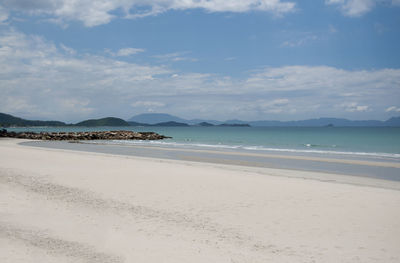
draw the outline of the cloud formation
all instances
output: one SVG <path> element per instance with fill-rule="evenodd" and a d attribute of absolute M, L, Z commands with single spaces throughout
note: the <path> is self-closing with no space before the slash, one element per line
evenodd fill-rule
<path fill-rule="evenodd" d="M 345 103 L 340 105 L 340 107 L 344 108 L 347 112 L 364 112 L 369 110 L 369 106 L 365 105 L 358 105 L 358 103 L 356 102 L 352 102 L 350 103 Z"/>
<path fill-rule="evenodd" d="M 185 51 L 183 52 L 177 52 L 152 56 L 163 62 L 172 62 L 187 61 L 194 62 L 199 61 L 195 58 L 194 58 L 187 56 L 190 52 Z"/>
<path fill-rule="evenodd" d="M 144 49 L 136 48 L 121 48 L 123 49 L 119 49 L 117 53 L 113 55 L 118 56 L 129 56 L 139 53 L 146 51 Z"/>
<path fill-rule="evenodd" d="M 326 0 L 327 4 L 335 5 L 339 5 L 342 12 L 347 16 L 351 16 L 355 17 L 360 16 L 368 12 L 373 8 L 375 4 L 375 0 Z"/>
<path fill-rule="evenodd" d="M 386 112 L 400 112 L 400 107 L 392 106 L 390 108 L 389 106 L 386 110 Z"/>
<path fill-rule="evenodd" d="M 0 66 L 2 70 L 0 74 L 1 105 L 0 111 L 21 114 L 28 114 L 45 118 L 54 118 L 63 116 L 67 119 L 73 119 L 79 116 L 86 116 L 92 113 L 98 113 L 102 103 L 106 108 L 114 98 L 116 103 L 129 99 L 125 95 L 132 95 L 145 92 L 142 89 L 143 83 L 151 83 L 158 75 L 169 74 L 170 71 L 162 67 L 140 65 L 89 54 L 79 55 L 72 50 L 62 45 L 58 47 L 40 37 L 27 35 L 13 30 L 0 33 Z"/>
<path fill-rule="evenodd" d="M 281 45 L 283 47 L 298 47 L 306 45 L 317 40 L 318 40 L 318 36 L 317 36 L 313 34 L 307 33 L 302 35 L 305 35 L 295 38 L 297 37 L 293 37 L 291 38 L 293 39 L 284 41 Z"/>
<path fill-rule="evenodd" d="M 254 11 L 267 12 L 275 16 L 280 16 L 301 9 L 301 2 L 297 5 L 294 0 L 232 0 L 228 1 L 224 0 L 82 0 L 78 1 L 64 0 L 3 0 L 0 4 L 0 24 L 9 19 L 11 11 L 34 16 L 38 16 L 42 19 L 56 23 L 64 26 L 71 21 L 81 21 L 87 28 L 109 23 L 114 19 L 118 18 L 131 19 L 157 15 L 164 13 L 171 10 L 183 10 L 200 9 L 211 13 L 220 12 L 243 13 Z M 382 3 L 391 6 L 400 6 L 400 0 L 320 0 L 331 6 L 338 7 L 344 15 L 351 17 L 359 17 L 369 12 L 377 5 Z"/>
<path fill-rule="evenodd" d="M 250 119 L 301 119 L 320 116 L 349 117 L 361 119 L 384 118 L 400 111 L 395 106 L 400 100 L 400 69 L 362 70 L 352 71 L 326 66 L 290 66 L 260 69 L 251 72 L 245 77 L 237 78 L 209 73 L 183 72 L 164 66 L 156 66 L 120 61 L 118 56 L 110 57 L 80 53 L 63 45 L 57 45 L 38 36 L 24 34 L 15 30 L 0 31 L 0 111 L 24 117 L 73 121 L 110 115 L 124 118 L 128 118 L 135 114 L 150 111 L 161 111 L 187 118 L 204 118 L 227 119 L 235 118 Z"/>
<path fill-rule="evenodd" d="M 295 5 L 294 1 L 271 0 L 233 0 L 229 1 L 221 0 L 122 0 L 83 0 L 79 1 L 63 0 L 38 0 L 34 1 L 28 0 L 4 0 L 2 4 L 5 9 L 18 11 L 34 15 L 47 15 L 53 17 L 57 22 L 77 20 L 83 22 L 85 26 L 90 27 L 108 23 L 118 16 L 113 11 L 117 10 L 122 11 L 124 18 L 134 18 L 160 14 L 169 10 L 177 10 L 202 9 L 208 12 L 231 12 L 240 13 L 252 11 L 260 11 L 269 12 L 275 15 L 280 15 L 294 11 Z"/>
<path fill-rule="evenodd" d="M 398 0 L 325 0 L 326 4 L 339 6 L 340 9 L 344 15 L 351 17 L 358 17 L 363 15 L 369 12 L 378 4 L 382 4 L 382 3 L 390 5 L 400 5 L 400 1 Z"/>
<path fill-rule="evenodd" d="M 7 11 L 1 6 L 0 7 L 0 25 L 5 22 L 8 18 L 9 16 Z"/>

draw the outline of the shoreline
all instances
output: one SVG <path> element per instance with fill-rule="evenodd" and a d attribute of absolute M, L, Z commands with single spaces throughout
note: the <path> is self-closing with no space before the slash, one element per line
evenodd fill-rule
<path fill-rule="evenodd" d="M 129 147 L 153 149 L 167 151 L 171 151 L 178 150 L 186 152 L 195 152 L 209 154 L 215 153 L 219 153 L 229 155 L 245 156 L 256 157 L 260 157 L 280 159 L 291 159 L 296 160 L 315 161 L 333 163 L 354 164 L 370 166 L 400 168 L 400 162 L 386 161 L 371 161 L 351 159 L 344 159 L 343 155 L 342 158 L 337 158 L 321 157 L 301 155 L 275 154 L 247 152 L 242 151 L 242 152 L 227 151 L 221 150 L 217 151 L 213 150 L 191 149 L 187 149 L 183 148 L 177 149 L 173 148 L 156 146 L 132 145 L 128 145 L 116 144 L 116 145 Z M 109 144 L 96 143 L 96 144 L 107 145 L 111 145 Z M 78 143 L 87 144 L 86 142 L 76 142 Z"/>
<path fill-rule="evenodd" d="M 386 129 L 381 129 L 370 127 L 359 130 L 355 127 L 328 128 L 292 127 L 286 129 L 277 127 L 265 128 L 267 127 L 255 127 L 247 130 L 232 128 L 226 129 L 224 128 L 212 129 L 205 127 L 179 128 L 180 127 L 158 127 L 150 130 L 154 132 L 174 137 L 165 141 L 153 142 L 152 144 L 162 147 L 184 147 L 205 149 L 209 148 L 225 150 L 245 150 L 259 152 L 263 153 L 268 152 L 272 154 L 290 154 L 319 155 L 344 156 L 346 158 L 362 158 L 391 159 L 400 162 L 399 141 L 398 129 L 394 128 Z M 52 132 L 109 130 L 111 127 L 99 127 L 91 129 L 87 128 L 75 129 L 71 130 L 65 129 L 36 129 L 36 131 L 45 131 Z M 129 129 L 137 132 L 150 131 L 143 128 Z M 139 141 L 126 142 L 129 144 L 143 144 Z M 17 129 L 14 131 L 26 131 L 23 129 Z M 364 135 L 359 136 L 360 133 Z"/>
<path fill-rule="evenodd" d="M 230 165 L 77 151 L 21 145 L 21 141 L 0 139 L 0 261 L 5 262 L 154 262 L 284 262 L 398 262 L 400 258 L 398 247 L 400 240 L 400 189 L 387 189 L 400 183 L 385 180 L 302 171 Z"/>
<path fill-rule="evenodd" d="M 41 148 L 49 148 L 102 153 L 125 156 L 132 156 L 196 162 L 207 163 L 233 165 L 248 167 L 267 168 L 274 168 L 288 170 L 310 172 L 321 172 L 325 174 L 339 174 L 345 176 L 351 176 L 380 179 L 400 182 L 400 162 L 395 162 L 391 160 L 382 160 L 374 158 L 368 158 L 360 159 L 324 157 L 310 155 L 278 154 L 263 153 L 243 151 L 229 151 L 210 149 L 180 148 L 170 147 L 162 147 L 151 145 L 132 145 L 93 143 L 79 142 L 75 143 L 59 142 L 29 141 L 21 144 Z"/>

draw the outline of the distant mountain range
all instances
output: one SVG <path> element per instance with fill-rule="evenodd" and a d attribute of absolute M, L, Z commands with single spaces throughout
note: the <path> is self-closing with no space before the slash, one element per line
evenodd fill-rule
<path fill-rule="evenodd" d="M 107 126 L 145 126 L 174 127 L 197 126 L 222 126 L 245 127 L 251 126 L 258 127 L 320 127 L 327 126 L 350 127 L 381 127 L 385 126 L 392 127 L 400 127 L 400 117 L 394 117 L 384 121 L 371 120 L 355 121 L 345 119 L 333 118 L 324 118 L 295 121 L 267 121 L 269 120 L 255 121 L 229 120 L 224 122 L 223 121 L 196 119 L 188 120 L 167 114 L 157 113 L 147 113 L 134 116 L 126 121 L 122 119 L 113 117 L 86 120 L 75 124 L 68 124 L 63 122 L 55 121 L 27 120 L 4 113 L 0 113 L 0 127 L 18 127 L 41 126 L 56 126 L 60 127 L 65 126 L 82 126 L 86 127 Z"/>
<path fill-rule="evenodd" d="M 393 117 L 386 121 L 370 120 L 350 120 L 339 118 L 323 118 L 294 121 L 271 121 L 267 120 L 253 121 L 231 120 L 224 121 L 196 119 L 186 120 L 173 115 L 158 113 L 146 113 L 138 115 L 132 117 L 127 121 L 134 122 L 154 124 L 162 122 L 175 122 L 186 123 L 190 125 L 204 126 L 223 125 L 229 125 L 236 126 L 239 124 L 244 125 L 249 125 L 255 127 L 321 127 L 325 126 L 354 127 L 397 126 L 400 126 L 400 117 Z"/>
<path fill-rule="evenodd" d="M 50 126 L 56 127 L 71 126 L 83 126 L 87 127 L 102 126 L 131 126 L 125 120 L 117 118 L 111 117 L 104 118 L 100 119 L 92 119 L 84 121 L 74 124 L 67 124 L 63 122 L 59 121 L 50 121 L 32 120 L 28 120 L 17 117 L 4 113 L 0 113 L 0 127 L 27 127 Z"/>
<path fill-rule="evenodd" d="M 172 121 L 163 122 L 152 124 L 147 123 L 143 123 L 128 121 L 129 125 L 132 126 L 151 126 L 168 127 L 185 127 L 190 126 L 189 124 L 185 123 L 178 122 Z"/>
<path fill-rule="evenodd" d="M 131 117 L 133 118 L 128 119 L 128 122 L 144 123 L 149 124 L 154 124 L 166 122 L 189 123 L 188 122 L 188 121 L 184 119 L 172 115 L 161 113 L 151 113 L 147 114 L 141 114 Z"/>

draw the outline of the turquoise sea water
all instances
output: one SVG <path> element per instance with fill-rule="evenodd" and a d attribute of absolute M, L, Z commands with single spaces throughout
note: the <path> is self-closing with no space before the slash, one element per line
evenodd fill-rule
<path fill-rule="evenodd" d="M 41 127 L 39 128 L 10 128 L 9 131 L 71 131 L 116 130 L 153 131 L 174 138 L 161 141 L 143 142 L 145 141 L 111 141 L 106 143 L 126 144 L 135 145 L 139 144 L 163 146 L 168 147 L 178 147 L 232 149 L 251 151 L 288 152 L 309 154 L 332 154 L 345 156 L 350 155 L 381 157 L 388 157 L 400 160 L 400 128 L 386 127 L 98 127 L 94 128 L 76 127 L 57 128 L 51 127 Z"/>

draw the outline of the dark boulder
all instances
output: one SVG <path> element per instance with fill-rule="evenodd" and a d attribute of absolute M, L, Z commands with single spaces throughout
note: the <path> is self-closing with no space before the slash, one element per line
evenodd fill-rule
<path fill-rule="evenodd" d="M 124 140 L 160 140 L 168 138 L 172 138 L 162 135 L 158 134 L 154 132 L 145 132 L 123 131 L 104 131 L 82 132 L 67 132 L 69 133 L 61 132 L 42 132 L 38 133 L 30 132 L 8 132 L 3 128 L 0 132 L 0 137 L 5 137 L 26 139 L 43 140 L 53 140 L 57 141 L 66 140 Z"/>

